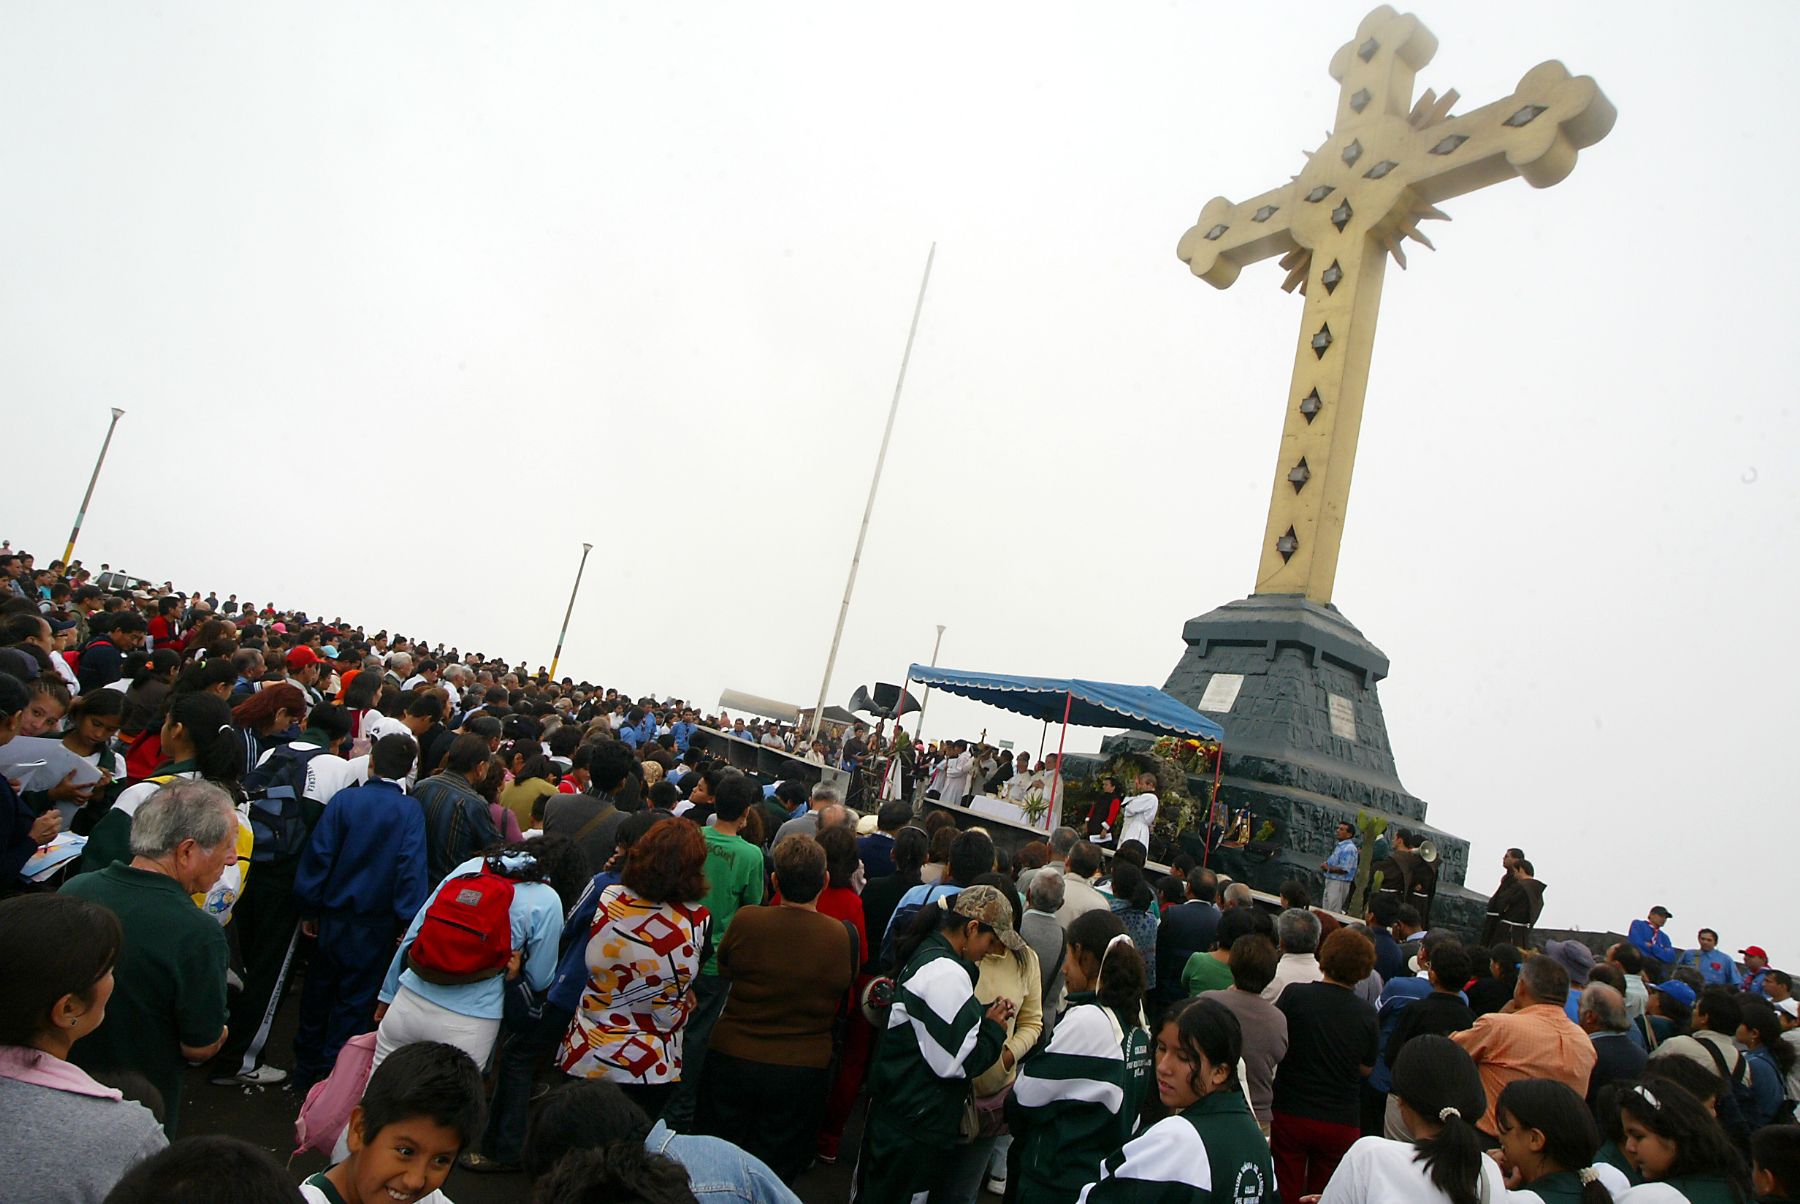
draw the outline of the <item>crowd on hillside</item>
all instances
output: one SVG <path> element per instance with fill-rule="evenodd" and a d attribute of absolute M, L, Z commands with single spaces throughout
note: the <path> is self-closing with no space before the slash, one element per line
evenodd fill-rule
<path fill-rule="evenodd" d="M 1761 947 L 1728 958 L 1711 929 L 1677 950 L 1658 906 L 1603 954 L 1576 940 L 1505 944 L 1524 854 L 1511 849 L 1489 933 L 1431 929 L 1429 897 L 1402 889 L 1351 899 L 1341 849 L 1326 872 L 1328 911 L 1293 882 L 1278 907 L 1184 856 L 1164 871 L 1147 859 L 1148 782 L 1089 827 L 1018 845 L 944 806 L 1028 777 L 1055 790 L 1057 766 L 955 741 L 916 755 L 904 732 L 854 726 L 813 743 L 796 730 L 529 671 L 518 663 L 231 597 L 142 588 L 0 550 L 0 753 L 0 842 L 0 1153 L 8 1201 L 442 1201 L 450 1171 L 521 1176 L 537 1201 L 790 1201 L 818 1163 L 853 1162 L 856 1201 L 1274 1202 L 1734 1201 L 1800 1198 L 1800 1005 Z M 183 1122 L 183 1081 L 194 1064 L 220 1085 L 290 1093 L 303 1147 L 329 1152 L 331 1166 L 301 1182 L 252 1144 Z M 789 754 L 768 782 L 708 754 L 712 728 Z M 298 1014 L 292 1042 L 271 1040 L 284 999 Z"/>

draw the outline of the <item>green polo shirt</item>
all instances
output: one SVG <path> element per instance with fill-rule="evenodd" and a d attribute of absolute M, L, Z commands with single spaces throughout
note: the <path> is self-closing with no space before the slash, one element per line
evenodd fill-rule
<path fill-rule="evenodd" d="M 226 1021 L 227 940 L 217 920 L 201 910 L 171 877 L 119 862 L 71 880 L 62 892 L 106 906 L 118 916 L 123 930 L 122 948 L 114 970 L 115 988 L 101 1026 L 74 1046 L 69 1060 L 92 1073 L 123 1069 L 142 1073 L 164 1096 L 165 1131 L 173 1138 L 177 1129 L 184 1065 L 179 1046 L 207 1046 L 217 1039 Z"/>
<path fill-rule="evenodd" d="M 764 898 L 764 863 L 761 849 L 739 836 L 722 833 L 706 825 L 702 830 L 706 848 L 705 875 L 708 887 L 704 902 L 712 917 L 711 943 L 713 951 L 702 968 L 702 974 L 714 975 L 718 973 L 717 950 L 722 943 L 732 918 L 740 907 L 761 904 Z"/>

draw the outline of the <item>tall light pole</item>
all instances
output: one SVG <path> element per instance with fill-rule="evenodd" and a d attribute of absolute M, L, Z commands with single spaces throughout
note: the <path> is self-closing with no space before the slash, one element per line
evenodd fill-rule
<path fill-rule="evenodd" d="M 593 547 L 591 543 L 583 542 L 582 547 L 582 555 L 561 629 L 549 669 L 549 676 L 554 681 L 556 671 L 576 597 L 585 567 L 586 560 Z"/>
<path fill-rule="evenodd" d="M 66 567 L 72 560 L 73 553 L 82 524 L 96 487 L 98 477 L 104 462 L 116 425 L 126 411 L 117 407 L 111 407 L 112 418 L 68 541 L 62 560 Z"/>
<path fill-rule="evenodd" d="M 922 694 L 918 721 L 915 728 L 914 741 L 916 745 L 921 739 L 923 720 L 930 694 L 930 684 L 926 683 Z M 936 667 L 942 639 L 947 626 L 939 623 L 936 627 L 937 635 L 930 664 L 932 668 Z"/>
<path fill-rule="evenodd" d="M 827 695 L 856 579 L 861 556 L 888 449 L 935 253 L 935 241 L 930 247 L 908 334 L 856 543 L 810 730 L 809 742 L 818 738 Z"/>

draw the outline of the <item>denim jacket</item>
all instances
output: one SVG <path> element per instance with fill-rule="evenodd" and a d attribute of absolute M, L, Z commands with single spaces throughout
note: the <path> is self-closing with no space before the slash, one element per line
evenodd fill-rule
<path fill-rule="evenodd" d="M 799 1198 L 760 1160 L 720 1138 L 676 1134 L 659 1119 L 645 1138 L 645 1149 L 651 1153 L 664 1155 L 680 1163 L 688 1171 L 690 1191 L 701 1204 L 722 1204 L 727 1201 L 743 1201 L 755 1204 L 800 1204 Z"/>

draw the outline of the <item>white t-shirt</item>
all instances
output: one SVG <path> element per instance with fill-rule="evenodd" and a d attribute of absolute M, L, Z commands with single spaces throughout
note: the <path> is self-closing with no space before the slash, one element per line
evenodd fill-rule
<path fill-rule="evenodd" d="M 327 1194 L 326 1190 L 313 1185 L 312 1178 L 300 1184 L 299 1190 L 302 1198 L 310 1204 L 341 1204 L 341 1199 L 333 1194 Z M 413 1204 L 453 1204 L 450 1198 L 438 1189 L 418 1198 Z M 323 1178 L 322 1173 L 314 1177 Z"/>
<path fill-rule="evenodd" d="M 305 797 L 321 804 L 326 804 L 341 790 L 365 782 L 367 756 L 357 759 L 364 767 L 361 778 L 350 761 L 331 753 L 322 752 L 311 757 L 306 767 Z M 309 742 L 296 741 L 287 746 L 302 751 L 320 747 Z M 260 767 L 273 753 L 272 749 L 257 760 Z"/>
<path fill-rule="evenodd" d="M 1424 1161 L 1415 1160 L 1416 1148 L 1411 1142 L 1399 1142 L 1380 1137 L 1363 1137 L 1353 1144 L 1334 1172 L 1321 1197 L 1320 1204 L 1449 1204 L 1449 1197 L 1432 1184 Z M 1505 1180 L 1496 1162 L 1484 1157 L 1481 1171 L 1484 1182 L 1479 1190 L 1480 1198 L 1493 1204 L 1507 1204 Z"/>

